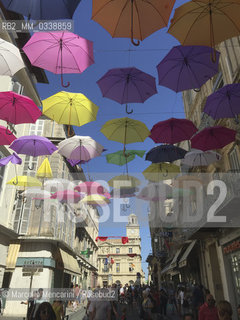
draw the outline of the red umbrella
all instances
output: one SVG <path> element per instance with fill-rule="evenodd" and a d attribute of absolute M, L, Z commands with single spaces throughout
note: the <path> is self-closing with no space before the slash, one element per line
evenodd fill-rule
<path fill-rule="evenodd" d="M 5 127 L 4 126 L 0 126 L 0 145 L 10 145 L 15 139 L 16 141 L 16 136 L 13 135 L 12 132 Z"/>
<path fill-rule="evenodd" d="M 232 142 L 235 141 L 236 133 L 236 131 L 225 127 L 220 126 L 217 126 L 213 127 L 209 127 L 202 130 L 193 137 L 192 136 L 191 143 L 192 148 L 199 149 L 203 151 L 204 151 L 223 148 L 223 147 Z"/>
<path fill-rule="evenodd" d="M 163 143 L 174 144 L 181 141 L 188 140 L 197 132 L 197 128 L 196 127 L 192 122 L 192 121 L 186 119 L 182 119 L 170 118 L 170 119 L 163 121 L 161 121 L 154 125 L 152 129 L 151 130 L 151 134 L 149 137 L 156 143 Z"/>

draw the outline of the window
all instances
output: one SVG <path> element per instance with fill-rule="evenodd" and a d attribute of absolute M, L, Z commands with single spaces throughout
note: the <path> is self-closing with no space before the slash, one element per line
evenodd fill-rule
<path fill-rule="evenodd" d="M 1 166 L 3 167 L 0 167 L 0 191 L 2 187 L 2 184 L 4 176 L 5 170 L 5 166 Z M 0 159 L 6 156 L 0 151 Z"/>
<path fill-rule="evenodd" d="M 129 253 L 132 253 L 133 252 L 132 248 L 129 248 Z"/>
<path fill-rule="evenodd" d="M 240 172 L 240 163 L 238 153 L 236 145 L 231 152 L 229 154 L 229 159 L 231 170 L 235 171 Z"/>
<path fill-rule="evenodd" d="M 18 94 L 22 94 L 23 90 L 23 86 L 18 82 L 13 80 L 12 83 L 12 90 L 10 90 Z"/>
<path fill-rule="evenodd" d="M 116 253 L 120 253 L 120 248 L 116 248 Z"/>
<path fill-rule="evenodd" d="M 129 263 L 129 272 L 132 272 L 134 270 L 133 265 L 132 263 Z"/>
<path fill-rule="evenodd" d="M 116 272 L 119 273 L 120 271 L 120 263 L 116 263 Z"/>
<path fill-rule="evenodd" d="M 216 78 L 213 84 L 213 92 L 214 92 L 223 87 L 224 85 L 223 75 L 221 71 L 220 71 L 216 77 Z"/>

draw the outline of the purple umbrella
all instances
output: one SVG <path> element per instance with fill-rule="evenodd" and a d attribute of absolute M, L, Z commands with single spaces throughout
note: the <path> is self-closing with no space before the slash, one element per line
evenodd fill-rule
<path fill-rule="evenodd" d="M 97 81 L 98 86 L 99 86 L 103 96 L 113 100 L 121 104 L 134 103 L 142 103 L 146 100 L 153 95 L 157 93 L 155 78 L 148 74 L 134 67 L 127 68 L 117 68 L 109 70 L 102 78 Z M 133 113 L 128 111 L 127 110 L 127 104 L 126 107 L 126 113 Z"/>
<path fill-rule="evenodd" d="M 216 60 L 214 63 L 211 58 L 212 48 L 205 46 L 180 46 L 173 47 L 163 60 L 159 63 L 157 67 L 159 79 L 159 85 L 167 87 L 177 92 L 186 90 L 199 88 L 209 79 L 215 75 L 218 71 L 218 65 L 220 53 L 216 51 Z"/>
<path fill-rule="evenodd" d="M 231 85 L 226 85 L 220 89 L 210 95 L 207 99 L 205 107 L 203 111 L 209 115 L 214 119 L 229 118 L 237 118 L 237 117 L 240 113 L 240 84 L 229 84 Z"/>
<path fill-rule="evenodd" d="M 13 162 L 11 163 L 21 165 L 22 161 L 22 159 L 14 152 L 13 154 L 7 157 L 0 159 L 0 167 L 3 166 L 7 165 L 9 162 Z"/>

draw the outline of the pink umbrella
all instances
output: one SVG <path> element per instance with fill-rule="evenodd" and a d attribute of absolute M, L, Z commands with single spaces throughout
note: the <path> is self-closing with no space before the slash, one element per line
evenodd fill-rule
<path fill-rule="evenodd" d="M 185 140 L 189 140 L 193 135 L 193 134 L 197 132 L 197 129 L 194 124 L 190 120 L 186 119 L 182 119 L 170 118 L 170 119 L 163 121 L 161 121 L 154 125 L 152 129 L 151 130 L 151 134 L 149 137 L 156 143 L 165 143 L 174 144 Z"/>
<path fill-rule="evenodd" d="M 111 196 L 103 186 L 97 182 L 93 181 L 86 181 L 79 184 L 79 185 L 74 188 L 74 190 L 89 195 L 97 194 L 102 195 L 109 199 L 110 199 Z"/>
<path fill-rule="evenodd" d="M 33 100 L 28 97 L 21 95 L 11 91 L 6 92 L 0 92 L 0 119 L 4 120 L 9 123 L 15 124 L 30 123 L 35 123 L 37 119 L 41 116 L 41 112 Z"/>
<path fill-rule="evenodd" d="M 192 148 L 199 149 L 203 151 L 204 151 L 223 148 L 226 145 L 234 141 L 236 136 L 236 131 L 225 127 L 220 126 L 216 126 L 214 127 L 209 127 L 202 130 L 192 137 L 191 142 L 191 144 Z"/>
<path fill-rule="evenodd" d="M 39 32 L 33 34 L 33 35 L 23 48 L 23 50 L 28 57 L 32 65 L 43 68 L 56 74 L 61 74 L 61 82 L 63 87 L 67 87 L 71 84 L 63 85 L 63 73 L 81 73 L 94 62 L 93 53 L 93 43 L 90 41 L 70 32 Z"/>
<path fill-rule="evenodd" d="M 12 132 L 5 127 L 4 126 L 0 126 L 0 145 L 10 145 L 15 139 L 16 141 L 16 136 L 12 134 Z"/>
<path fill-rule="evenodd" d="M 72 202 L 76 203 L 80 201 L 82 198 L 82 194 L 78 192 L 70 190 L 66 190 L 62 191 L 58 191 L 51 195 L 51 199 L 58 199 L 59 201 L 66 202 Z"/>

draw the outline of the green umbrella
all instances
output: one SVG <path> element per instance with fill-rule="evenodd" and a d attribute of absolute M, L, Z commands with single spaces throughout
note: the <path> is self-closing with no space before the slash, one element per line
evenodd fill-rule
<path fill-rule="evenodd" d="M 93 251 L 90 250 L 90 248 L 86 248 L 88 249 L 84 251 L 81 251 L 81 254 L 86 256 L 86 258 L 89 258 L 90 255 L 93 254 Z"/>
<path fill-rule="evenodd" d="M 107 154 L 106 157 L 108 163 L 115 164 L 120 166 L 124 165 L 129 162 L 135 159 L 135 156 L 143 157 L 146 151 L 144 150 L 126 150 L 124 156 L 124 152 L 120 150 L 120 151 L 115 152 L 110 154 Z"/>

